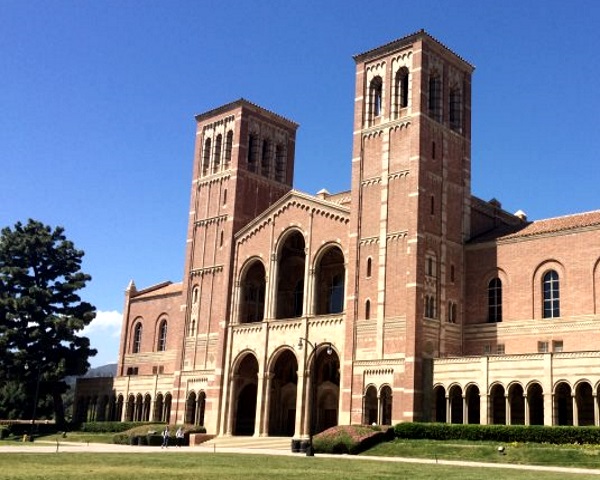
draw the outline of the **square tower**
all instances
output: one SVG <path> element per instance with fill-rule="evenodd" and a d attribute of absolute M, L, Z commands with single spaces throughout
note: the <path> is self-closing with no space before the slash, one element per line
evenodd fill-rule
<path fill-rule="evenodd" d="M 470 191 L 471 77 L 473 67 L 424 31 L 416 33 L 354 57 L 357 64 L 352 169 L 351 257 L 349 262 L 348 313 L 346 341 L 354 355 L 351 385 L 343 400 L 352 404 L 351 412 L 358 411 L 368 384 L 390 384 L 394 400 L 392 416 L 395 422 L 428 418 L 428 400 L 425 394 L 431 387 L 431 358 L 461 352 L 460 330 L 463 284 L 463 244 L 468 234 Z M 386 372 L 386 378 L 371 378 L 377 372 Z M 375 361 L 379 369 L 368 368 Z M 351 422 L 365 420 L 352 416 Z"/>
<path fill-rule="evenodd" d="M 184 320 L 179 378 L 175 379 L 174 387 L 179 390 L 177 412 L 185 412 L 185 391 L 207 399 L 206 412 L 212 412 L 205 425 L 212 431 L 217 431 L 217 413 L 220 409 L 224 352 L 227 336 L 227 320 L 230 309 L 232 286 L 232 263 L 235 234 L 258 215 L 292 189 L 297 124 L 241 98 L 234 102 L 196 116 L 197 128 L 183 286 Z"/>

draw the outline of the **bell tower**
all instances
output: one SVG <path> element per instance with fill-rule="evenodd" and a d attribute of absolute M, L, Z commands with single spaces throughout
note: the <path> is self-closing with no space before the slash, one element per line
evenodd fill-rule
<path fill-rule="evenodd" d="M 429 409 L 424 387 L 431 381 L 431 358 L 460 352 L 463 279 L 463 242 L 467 238 L 470 198 L 471 78 L 473 67 L 424 31 L 416 33 L 356 56 L 356 85 L 352 169 L 352 207 L 349 277 L 355 282 L 349 285 L 346 352 L 354 352 L 354 359 L 347 358 L 345 363 L 354 363 L 352 377 L 345 380 L 352 387 L 343 393 L 344 406 L 350 401 L 351 412 L 360 412 L 362 398 L 369 382 L 390 384 L 393 402 L 392 422 L 427 419 Z M 351 413 L 351 423 L 364 420 Z"/>
<path fill-rule="evenodd" d="M 209 431 L 219 431 L 217 414 L 221 409 L 222 374 L 227 333 L 227 321 L 230 313 L 234 235 L 259 214 L 292 189 L 297 124 L 245 100 L 241 99 L 196 116 L 197 127 L 183 286 L 184 312 L 185 326 L 179 329 L 182 333 L 179 369 L 175 376 L 176 408 L 178 421 L 190 421 L 183 418 L 187 399 L 183 398 L 184 392 L 193 390 L 197 402 L 204 401 L 205 405 L 198 403 L 197 416 L 209 412 L 203 423 Z"/>

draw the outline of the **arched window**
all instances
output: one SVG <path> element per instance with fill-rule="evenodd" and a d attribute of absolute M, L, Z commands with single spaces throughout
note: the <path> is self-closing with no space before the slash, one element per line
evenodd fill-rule
<path fill-rule="evenodd" d="M 227 189 L 224 189 L 223 196 L 223 205 L 226 205 L 227 203 Z"/>
<path fill-rule="evenodd" d="M 367 320 L 371 319 L 370 318 L 371 305 L 370 300 L 366 300 L 365 305 L 365 319 Z"/>
<path fill-rule="evenodd" d="M 158 339 L 157 348 L 158 351 L 164 351 L 166 350 L 167 340 L 167 323 L 166 319 L 165 319 L 160 322 Z"/>
<path fill-rule="evenodd" d="M 455 87 L 450 90 L 449 95 L 449 120 L 450 126 L 453 130 L 460 131 L 462 128 L 462 97 L 461 90 L 457 87 Z"/>
<path fill-rule="evenodd" d="M 425 317 L 430 318 L 436 318 L 435 315 L 435 297 L 433 296 L 429 295 L 425 296 Z"/>
<path fill-rule="evenodd" d="M 227 134 L 226 139 L 224 155 L 224 162 L 226 169 L 227 167 L 231 161 L 232 152 L 233 140 L 233 131 L 229 130 Z"/>
<path fill-rule="evenodd" d="M 435 214 L 435 197 L 432 195 L 430 198 L 430 214 L 433 215 Z"/>
<path fill-rule="evenodd" d="M 216 138 L 214 149 L 213 164 L 213 172 L 218 172 L 220 168 L 221 156 L 222 140 L 222 136 L 220 133 Z"/>
<path fill-rule="evenodd" d="M 208 171 L 210 163 L 211 143 L 211 139 L 207 138 L 205 141 L 204 147 L 203 158 L 203 172 L 204 174 L 208 173 Z"/>
<path fill-rule="evenodd" d="M 143 323 L 139 322 L 135 325 L 134 330 L 132 349 L 132 353 L 139 353 L 141 350 L 142 328 L 142 324 Z"/>
<path fill-rule="evenodd" d="M 271 153 L 271 142 L 268 140 L 264 140 L 262 146 L 261 170 L 262 175 L 268 178 L 270 175 L 271 165 L 270 167 Z"/>
<path fill-rule="evenodd" d="M 559 279 L 558 272 L 551 270 L 544 274 L 543 279 L 543 318 L 553 318 L 560 317 L 560 300 Z"/>
<path fill-rule="evenodd" d="M 252 172 L 257 172 L 257 166 L 259 145 L 259 141 L 257 135 L 250 133 L 248 143 L 248 155 L 247 160 L 248 166 L 248 170 Z"/>
<path fill-rule="evenodd" d="M 370 257 L 368 257 L 367 262 L 366 274 L 367 278 L 371 277 L 372 273 L 372 258 Z"/>
<path fill-rule="evenodd" d="M 455 302 L 449 301 L 448 304 L 448 310 L 447 314 L 448 322 L 451 323 L 456 323 L 457 319 L 457 306 Z"/>
<path fill-rule="evenodd" d="M 488 322 L 502 322 L 502 283 L 500 279 L 496 277 L 489 282 L 488 287 Z"/>
<path fill-rule="evenodd" d="M 409 73 L 407 68 L 404 67 L 397 71 L 395 78 L 395 95 L 396 117 L 398 117 L 401 109 L 408 107 L 409 81 Z"/>
<path fill-rule="evenodd" d="M 196 285 L 196 287 L 194 287 L 192 296 L 193 300 L 192 300 L 195 305 L 198 301 L 199 293 L 199 289 Z"/>
<path fill-rule="evenodd" d="M 429 99 L 428 106 L 429 114 L 433 119 L 440 122 L 442 118 L 441 103 L 442 94 L 441 89 L 441 79 L 439 74 L 435 71 L 430 74 L 429 81 Z"/>
<path fill-rule="evenodd" d="M 382 112 L 382 88 L 383 84 L 380 76 L 376 76 L 371 80 L 369 88 L 370 108 L 371 118 L 374 118 L 380 116 Z"/>
<path fill-rule="evenodd" d="M 285 151 L 282 145 L 278 144 L 275 150 L 275 176 L 277 181 L 281 182 L 285 182 L 286 178 L 286 170 Z"/>
<path fill-rule="evenodd" d="M 220 239 L 219 246 L 221 247 L 223 246 L 224 238 L 224 234 L 223 230 L 221 230 L 220 235 Z"/>

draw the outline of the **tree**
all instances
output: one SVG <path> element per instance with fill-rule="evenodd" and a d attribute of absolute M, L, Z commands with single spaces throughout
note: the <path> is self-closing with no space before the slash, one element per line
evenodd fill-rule
<path fill-rule="evenodd" d="M 0 418 L 16 417 L 30 418 L 37 407 L 40 416 L 52 413 L 44 410 L 52 408 L 55 421 L 61 425 L 64 421 L 64 412 L 62 398 L 68 387 L 64 380 L 66 376 L 84 374 L 89 367 L 88 358 L 98 353 L 90 345 L 89 339 L 77 334 L 95 318 L 95 307 L 81 299 L 77 293 L 92 278 L 81 271 L 81 263 L 84 252 L 75 248 L 73 243 L 65 238 L 63 227 L 52 228 L 32 219 L 25 226 L 19 222 L 12 228 L 3 228 L 0 233 L 0 385 L 4 385 L 0 392 Z M 39 405 L 34 405 L 34 398 L 39 388 Z"/>

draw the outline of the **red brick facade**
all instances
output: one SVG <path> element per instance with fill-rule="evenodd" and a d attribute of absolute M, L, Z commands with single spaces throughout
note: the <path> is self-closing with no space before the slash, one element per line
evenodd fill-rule
<path fill-rule="evenodd" d="M 436 420 L 471 423 L 599 424 L 598 389 L 600 385 L 598 339 L 600 212 L 534 222 L 504 211 L 496 200 L 487 202 L 471 196 L 471 65 L 426 33 L 421 31 L 355 57 L 357 67 L 351 191 L 332 195 L 325 191 L 313 196 L 292 190 L 296 124 L 242 99 L 198 116 L 184 279 L 181 284 L 164 284 L 138 291 L 133 284 L 127 289 L 118 373 L 101 417 L 205 424 L 210 433 L 225 435 L 287 435 L 299 438 L 335 424 Z"/>

